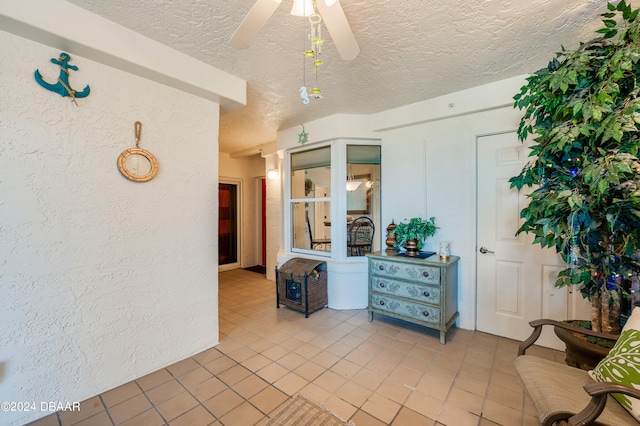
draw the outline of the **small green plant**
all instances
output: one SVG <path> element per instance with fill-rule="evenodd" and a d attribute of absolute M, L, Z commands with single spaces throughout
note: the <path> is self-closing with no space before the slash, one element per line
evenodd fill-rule
<path fill-rule="evenodd" d="M 314 184 L 312 180 L 307 178 L 306 180 L 305 178 L 305 196 L 308 196 L 314 189 Z"/>
<path fill-rule="evenodd" d="M 389 232 L 396 236 L 395 246 L 397 247 L 409 240 L 415 239 L 418 240 L 418 248 L 421 248 L 421 243 L 423 239 L 433 236 L 438 228 L 435 223 L 435 218 L 433 217 L 427 220 L 417 217 L 413 217 L 407 222 L 401 222 L 397 224 L 395 228 Z"/>

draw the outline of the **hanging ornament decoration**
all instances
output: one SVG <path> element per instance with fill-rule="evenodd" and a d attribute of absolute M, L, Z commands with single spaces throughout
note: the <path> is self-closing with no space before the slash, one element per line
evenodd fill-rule
<path fill-rule="evenodd" d="M 320 58 L 322 45 L 324 44 L 324 39 L 322 36 L 322 19 L 316 8 L 316 0 L 312 1 L 312 13 L 308 16 L 309 24 L 309 31 L 305 42 L 305 46 L 310 46 L 304 50 L 303 74 L 303 86 L 299 89 L 300 95 L 305 105 L 309 103 L 309 97 L 316 99 L 324 98 L 318 85 L 318 75 L 319 67 L 324 63 Z M 307 60 L 311 61 L 313 72 L 313 81 L 314 85 L 311 89 L 307 89 Z"/>
<path fill-rule="evenodd" d="M 302 145 L 303 145 L 308 142 L 308 138 L 309 134 L 306 132 L 305 131 L 304 125 L 302 123 L 302 132 L 298 134 L 298 143 Z"/>
<path fill-rule="evenodd" d="M 64 52 L 61 52 L 59 58 L 50 58 L 52 63 L 60 66 L 60 74 L 56 83 L 52 84 L 45 81 L 44 80 L 38 69 L 37 68 L 34 74 L 36 82 L 44 88 L 48 90 L 59 94 L 64 97 L 69 96 L 77 107 L 78 105 L 76 99 L 79 98 L 83 98 L 89 95 L 90 91 L 89 84 L 83 90 L 79 92 L 71 88 L 69 81 L 69 70 L 77 71 L 79 67 L 68 64 L 71 59 L 70 55 Z"/>
<path fill-rule="evenodd" d="M 303 86 L 299 89 L 300 95 L 301 99 L 302 97 L 303 103 L 303 104 L 307 105 L 309 103 L 309 99 L 306 87 L 304 86 Z"/>

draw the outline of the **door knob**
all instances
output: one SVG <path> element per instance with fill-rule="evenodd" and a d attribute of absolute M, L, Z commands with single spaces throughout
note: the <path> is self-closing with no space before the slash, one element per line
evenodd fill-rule
<path fill-rule="evenodd" d="M 480 253 L 485 254 L 489 253 L 490 254 L 495 254 L 495 252 L 487 249 L 487 248 L 483 246 L 479 249 Z"/>

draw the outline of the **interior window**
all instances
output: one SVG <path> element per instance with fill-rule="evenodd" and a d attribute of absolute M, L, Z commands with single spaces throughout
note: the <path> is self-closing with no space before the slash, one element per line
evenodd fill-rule
<path fill-rule="evenodd" d="M 347 172 L 346 190 L 347 194 L 347 210 L 346 214 L 347 226 L 347 256 L 361 256 L 380 249 L 379 238 L 381 229 L 380 224 L 380 177 L 381 147 L 376 145 L 347 145 L 347 160 L 346 164 Z"/>
<path fill-rule="evenodd" d="M 326 252 L 331 252 L 330 227 L 331 223 L 330 210 L 331 186 L 331 146 L 320 148 L 291 154 L 291 192 L 292 248 L 316 250 Z"/>

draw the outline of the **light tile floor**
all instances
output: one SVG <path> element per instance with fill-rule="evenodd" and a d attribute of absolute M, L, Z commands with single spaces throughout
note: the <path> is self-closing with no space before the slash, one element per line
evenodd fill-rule
<path fill-rule="evenodd" d="M 220 345 L 82 402 L 80 411 L 56 413 L 35 422 L 32 426 L 59 425 L 176 425 L 225 425 L 236 426 L 265 425 L 272 413 L 291 396 L 301 392 L 326 405 L 342 418 L 353 420 L 357 426 L 480 425 L 534 425 L 539 424 L 511 366 L 519 342 L 487 334 L 454 328 L 448 333 L 446 346 L 439 343 L 439 332 L 378 315 L 369 323 L 366 310 L 338 311 L 326 308 L 312 313 L 306 320 L 302 313 L 283 307 L 275 308 L 275 283 L 254 272 L 235 270 L 219 274 Z M 562 363 L 564 353 L 534 346 L 530 352 Z"/>

